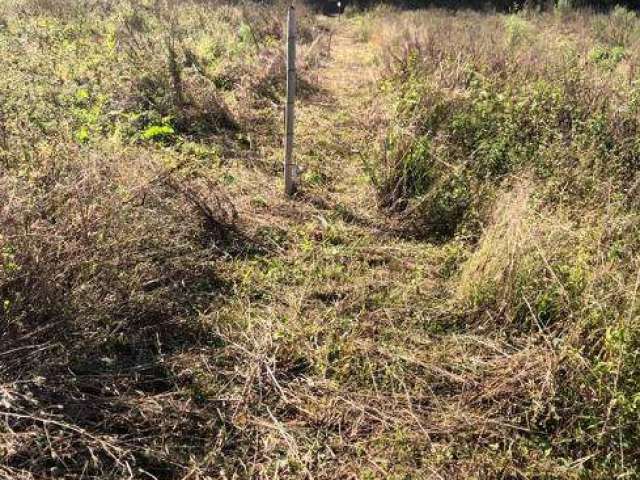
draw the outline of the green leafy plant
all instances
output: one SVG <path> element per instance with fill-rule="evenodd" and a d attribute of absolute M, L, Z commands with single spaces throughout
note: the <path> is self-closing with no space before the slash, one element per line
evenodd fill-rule
<path fill-rule="evenodd" d="M 141 138 L 145 140 L 150 140 L 157 141 L 170 139 L 176 133 L 173 127 L 169 125 L 151 125 L 144 130 L 141 134 Z"/>
<path fill-rule="evenodd" d="M 596 47 L 589 53 L 589 57 L 592 61 L 605 68 L 610 70 L 616 67 L 627 55 L 625 49 L 619 45 L 611 48 L 601 47 Z"/>

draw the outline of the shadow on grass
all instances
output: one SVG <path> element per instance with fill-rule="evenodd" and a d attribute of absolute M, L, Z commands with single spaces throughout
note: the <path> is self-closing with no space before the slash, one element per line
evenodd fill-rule
<path fill-rule="evenodd" d="M 0 298 L 8 300 L 0 314 L 0 429 L 13 446 L 2 462 L 14 472 L 42 478 L 126 478 L 130 469 L 138 475 L 161 479 L 182 479 L 188 472 L 186 468 L 192 458 L 204 456 L 224 427 L 222 417 L 230 404 L 201 398 L 195 364 L 203 358 L 214 356 L 225 345 L 202 317 L 220 306 L 224 299 L 233 295 L 232 285 L 218 272 L 221 264 L 233 258 L 269 255 L 269 249 L 240 230 L 234 222 L 235 214 L 221 215 L 231 209 L 205 185 L 167 182 L 161 191 L 180 204 L 187 234 L 166 245 L 150 243 L 146 237 L 119 240 L 122 258 L 112 256 L 98 244 L 92 245 L 91 257 L 77 259 L 51 254 L 53 245 L 43 236 L 43 247 L 24 244 L 18 259 L 22 272 L 9 282 L 0 283 Z M 153 208 L 159 212 L 165 197 L 150 199 L 138 209 Z M 88 275 L 84 264 L 96 261 Z M 52 220 L 51 228 L 59 228 Z"/>

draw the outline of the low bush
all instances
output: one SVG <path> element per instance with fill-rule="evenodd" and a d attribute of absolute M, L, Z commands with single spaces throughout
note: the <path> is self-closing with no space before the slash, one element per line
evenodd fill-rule
<path fill-rule="evenodd" d="M 435 237 L 452 237 L 456 232 L 471 235 L 479 233 L 495 190 L 513 174 L 531 174 L 550 202 L 596 204 L 612 189 L 625 193 L 636 181 L 637 157 L 637 89 L 614 74 L 608 82 L 600 82 L 600 67 L 606 63 L 610 69 L 626 60 L 625 54 L 617 50 L 592 50 L 586 59 L 565 45 L 545 58 L 541 45 L 514 46 L 512 22 L 508 17 L 505 43 L 489 39 L 495 48 L 480 50 L 473 44 L 464 49 L 464 37 L 448 44 L 443 30 L 427 31 L 424 39 L 405 43 L 403 54 L 390 62 L 388 79 L 389 89 L 399 92 L 395 108 L 400 120 L 389 134 L 387 143 L 391 150 L 385 159 L 384 171 L 391 172 L 381 185 L 381 198 L 384 206 L 402 205 L 421 234 Z M 562 178 L 563 190 L 558 192 L 557 181 Z M 594 181 L 593 177 L 606 178 L 606 182 Z"/>

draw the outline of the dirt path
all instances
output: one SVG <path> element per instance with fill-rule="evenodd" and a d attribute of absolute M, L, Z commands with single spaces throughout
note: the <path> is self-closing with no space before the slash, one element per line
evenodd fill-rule
<path fill-rule="evenodd" d="M 334 20 L 331 55 L 333 59 L 325 70 L 323 81 L 324 87 L 334 95 L 341 107 L 347 108 L 352 112 L 362 111 L 361 102 L 363 95 L 369 94 L 373 83 L 376 79 L 372 63 L 374 59 L 374 50 L 371 44 L 357 38 L 358 34 L 353 25 L 340 20 Z"/>
<path fill-rule="evenodd" d="M 298 141 L 301 160 L 310 170 L 314 169 L 329 180 L 319 193 L 328 196 L 333 203 L 348 205 L 362 216 L 370 218 L 375 213 L 374 194 L 363 167 L 362 155 L 370 155 L 373 132 L 370 121 L 376 86 L 375 51 L 371 44 L 358 38 L 358 33 L 354 24 L 347 19 L 329 18 L 323 21 L 332 31 L 329 57 L 317 73 L 316 79 L 320 90 L 317 95 L 299 102 L 298 125 Z M 324 40 L 328 47 L 329 38 Z M 314 187 L 306 184 L 303 188 Z"/>

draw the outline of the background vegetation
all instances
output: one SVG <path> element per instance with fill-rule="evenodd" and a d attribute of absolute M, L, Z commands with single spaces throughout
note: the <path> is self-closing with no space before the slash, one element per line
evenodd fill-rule
<path fill-rule="evenodd" d="M 380 4 L 389 5 L 394 5 L 398 7 L 420 9 L 430 8 L 463 9 L 473 9 L 488 12 L 494 11 L 505 13 L 513 13 L 525 9 L 531 9 L 539 11 L 551 11 L 557 8 L 568 8 L 606 12 L 618 6 L 622 6 L 631 9 L 639 9 L 640 3 L 636 0 L 623 0 L 619 1 L 613 0 L 402 0 L 382 2 L 375 0 L 353 0 L 347 4 L 359 7 L 373 7 Z M 313 1 L 309 3 L 321 5 L 324 3 Z"/>

